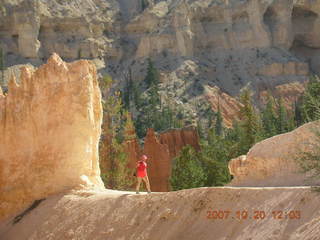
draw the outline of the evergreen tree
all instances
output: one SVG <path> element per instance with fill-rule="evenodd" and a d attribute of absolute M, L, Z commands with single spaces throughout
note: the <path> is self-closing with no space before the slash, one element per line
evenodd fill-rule
<path fill-rule="evenodd" d="M 143 12 L 149 5 L 149 4 L 148 0 L 141 0 L 141 8 Z"/>
<path fill-rule="evenodd" d="M 201 119 L 198 118 L 196 125 L 197 132 L 200 138 L 204 138 L 205 137 L 204 130 L 205 132 L 203 124 L 201 120 Z"/>
<path fill-rule="evenodd" d="M 181 151 L 179 156 L 174 159 L 173 164 L 172 171 L 170 179 L 170 183 L 173 190 L 177 190 L 193 188 L 200 187 L 204 186 L 206 179 L 205 173 L 198 158 L 197 154 L 191 146 L 187 145 Z"/>
<path fill-rule="evenodd" d="M 123 136 L 122 135 L 122 125 L 123 125 L 121 96 L 119 90 L 112 95 L 111 92 L 112 80 L 110 76 L 106 76 L 102 79 L 101 88 L 106 100 L 103 102 L 104 118 L 102 129 L 102 136 L 100 146 L 100 166 L 102 178 L 106 187 L 112 189 L 120 189 L 124 190 L 129 188 L 132 184 L 131 175 L 130 171 L 127 166 L 128 162 L 127 156 L 124 151 L 124 147 L 122 143 Z"/>
<path fill-rule="evenodd" d="M 152 83 L 150 87 L 147 92 L 149 96 L 149 102 L 148 102 L 151 106 L 153 111 L 156 111 L 160 109 L 160 98 L 158 85 Z"/>
<path fill-rule="evenodd" d="M 295 126 L 300 126 L 302 125 L 304 120 L 303 121 L 303 116 L 302 111 L 303 113 L 302 106 L 302 97 L 301 97 L 296 101 L 294 102 L 294 106 L 293 106 Z"/>
<path fill-rule="evenodd" d="M 289 128 L 288 127 L 288 120 L 287 111 L 284 105 L 283 99 L 281 97 L 278 102 L 277 110 L 278 114 L 277 121 L 277 129 L 279 134 L 287 132 Z"/>
<path fill-rule="evenodd" d="M 264 134 L 263 134 L 265 138 L 271 137 L 277 134 L 277 129 L 276 125 L 277 117 L 275 110 L 274 100 L 269 94 L 268 99 L 268 100 L 264 110 L 262 112 L 262 118 Z"/>
<path fill-rule="evenodd" d="M 218 110 L 216 114 L 215 130 L 215 132 L 218 136 L 222 136 L 223 134 L 223 120 L 220 108 L 220 105 L 218 105 Z"/>
<path fill-rule="evenodd" d="M 208 135 L 208 140 L 201 145 L 200 159 L 204 168 L 207 178 L 205 186 L 221 186 L 229 182 L 231 178 L 228 170 L 229 152 L 230 146 L 229 142 L 225 138 L 220 136 L 215 133 L 215 128 L 210 128 Z"/>
<path fill-rule="evenodd" d="M 142 95 L 140 88 L 137 83 L 133 82 L 132 84 L 133 88 L 133 97 L 134 103 L 136 108 L 139 109 L 142 107 L 143 103 L 141 95 Z"/>
<path fill-rule="evenodd" d="M 155 68 L 153 63 L 151 59 L 149 57 L 148 61 L 147 74 L 144 80 L 147 85 L 147 88 L 150 88 L 152 85 L 157 86 L 160 82 L 159 77 L 159 73 L 157 69 Z"/>
<path fill-rule="evenodd" d="M 302 98 L 302 107 L 301 105 L 303 120 L 305 122 L 313 121 L 319 119 L 317 115 L 317 109 L 319 108 L 320 104 L 320 80 L 318 76 L 311 76 L 305 92 Z"/>
<path fill-rule="evenodd" d="M 248 151 L 251 146 L 259 139 L 261 132 L 261 128 L 259 120 L 258 115 L 252 103 L 251 95 L 251 91 L 248 89 L 246 89 L 241 93 L 240 98 L 240 102 L 242 103 L 242 107 L 240 109 L 240 126 L 242 130 L 242 132 L 240 136 L 239 153 L 244 154 Z"/>
<path fill-rule="evenodd" d="M 123 100 L 124 108 L 130 110 L 130 104 L 134 97 L 133 95 L 134 93 L 134 85 L 133 83 L 131 70 L 130 68 L 126 76 L 125 77 L 125 85 L 124 89 Z"/>

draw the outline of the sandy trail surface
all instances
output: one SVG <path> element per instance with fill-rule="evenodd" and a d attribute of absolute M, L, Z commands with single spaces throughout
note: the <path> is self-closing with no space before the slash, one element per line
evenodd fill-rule
<path fill-rule="evenodd" d="M 137 195 L 133 192 L 114 191 L 110 190 L 98 191 L 86 190 L 69 192 L 49 197 L 15 223 L 14 218 L 8 219 L 0 224 L 0 240 L 6 240 L 56 240 L 70 239 L 79 240 L 110 240 L 140 240 L 144 239 L 151 240 L 206 240 L 210 239 L 219 240 L 305 240 L 320 240 L 320 193 L 313 191 L 308 187 L 249 187 L 213 187 L 211 188 L 200 188 L 164 193 L 141 194 Z"/>

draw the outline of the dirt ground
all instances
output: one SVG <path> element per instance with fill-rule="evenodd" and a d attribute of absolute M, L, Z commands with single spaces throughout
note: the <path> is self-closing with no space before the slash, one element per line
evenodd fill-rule
<path fill-rule="evenodd" d="M 88 190 L 73 191 L 50 197 L 43 201 L 36 207 L 24 215 L 18 222 L 14 223 L 14 217 L 0 224 L 0 240 L 65 240 L 107 240 L 194 240 L 320 240 L 320 192 L 313 191 L 308 187 L 267 187 L 263 188 L 229 187 L 216 187 L 214 188 L 201 188 L 164 193 L 141 194 L 137 195 L 132 192 L 127 192 L 107 190 L 97 192 Z"/>

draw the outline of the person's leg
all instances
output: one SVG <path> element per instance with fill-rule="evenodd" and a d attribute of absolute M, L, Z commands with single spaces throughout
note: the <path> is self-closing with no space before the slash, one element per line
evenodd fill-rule
<path fill-rule="evenodd" d="M 143 179 L 145 183 L 147 190 L 150 194 L 151 191 L 150 189 L 150 185 L 149 181 L 148 176 L 145 176 Z"/>
<path fill-rule="evenodd" d="M 142 178 L 138 177 L 137 178 L 137 182 L 136 189 L 136 193 L 139 193 L 139 190 Z"/>

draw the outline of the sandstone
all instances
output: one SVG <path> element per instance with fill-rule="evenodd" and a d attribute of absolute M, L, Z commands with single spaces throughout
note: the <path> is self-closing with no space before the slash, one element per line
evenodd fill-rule
<path fill-rule="evenodd" d="M 259 74 L 269 76 L 276 76 L 291 75 L 295 75 L 299 76 L 300 75 L 304 75 L 305 77 L 309 71 L 308 66 L 306 63 L 292 62 L 288 62 L 286 63 L 271 63 L 273 64 L 263 66 L 261 70 L 260 68 Z"/>
<path fill-rule="evenodd" d="M 229 162 L 229 171 L 234 177 L 230 185 L 237 186 L 299 186 L 319 184 L 320 183 L 319 179 L 309 179 L 310 174 L 306 173 L 307 174 L 302 173 L 299 165 L 296 160 L 302 152 L 312 151 L 312 144 L 315 140 L 315 133 L 320 129 L 319 125 L 320 121 L 308 123 L 291 132 L 272 137 L 256 144 L 250 149 L 246 156 L 241 156 L 237 158 L 233 159 Z"/>
<path fill-rule="evenodd" d="M 169 178 L 171 174 L 171 170 L 174 158 L 178 155 L 184 146 L 189 145 L 198 151 L 200 150 L 199 137 L 196 130 L 194 126 L 191 126 L 180 129 L 171 129 L 161 133 L 156 134 L 153 129 L 148 129 L 147 134 L 144 140 L 144 146 L 142 150 L 136 138 L 127 140 L 124 143 L 125 150 L 128 155 L 129 161 L 128 168 L 135 169 L 137 160 L 138 161 L 142 153 L 148 155 L 148 174 L 150 181 L 152 191 L 159 192 L 165 192 L 170 190 Z"/>
<path fill-rule="evenodd" d="M 174 96 L 175 100 L 185 99 L 194 113 L 198 113 L 196 105 L 197 96 L 203 95 L 200 89 L 207 85 L 215 86 L 232 97 L 236 97 L 242 87 L 249 85 L 255 90 L 260 90 L 261 85 L 266 86 L 272 91 L 277 85 L 306 80 L 310 70 L 318 73 L 318 59 L 320 55 L 319 35 L 318 31 L 320 10 L 318 1 L 304 0 L 263 1 L 257 0 L 248 1 L 184 0 L 158 1 L 148 0 L 148 7 L 144 8 L 140 0 L 125 1 L 107 0 L 54 1 L 4 0 L 0 13 L 0 38 L 5 51 L 6 66 L 30 62 L 34 65 L 46 60 L 52 52 L 57 52 L 63 59 L 72 60 L 82 58 L 99 59 L 102 73 L 108 72 L 117 81 L 117 87 L 124 87 L 126 71 L 130 68 L 133 78 L 138 82 L 143 80 L 145 76 L 147 58 L 151 58 L 161 73 L 162 81 L 174 84 L 185 81 L 189 88 Z M 195 66 L 196 71 L 190 71 L 182 76 L 179 72 L 186 62 L 192 62 Z M 225 123 L 230 126 L 230 119 Z"/>
<path fill-rule="evenodd" d="M 284 104 L 287 109 L 292 109 L 294 106 L 295 102 L 297 102 L 300 96 L 304 93 L 305 87 L 305 83 L 296 82 L 292 82 L 292 83 L 277 85 L 273 91 L 271 91 L 272 96 L 273 96 L 278 99 L 282 98 Z M 270 91 L 262 91 L 260 92 L 259 93 L 259 100 L 262 104 L 266 104 L 268 100 L 268 96 L 270 93 Z"/>
<path fill-rule="evenodd" d="M 6 70 L 4 72 L 4 82 L 0 85 L 4 86 L 8 86 L 7 85 L 12 76 L 16 77 L 14 78 L 18 80 L 19 80 L 22 68 L 25 67 L 29 69 L 29 71 L 33 72 L 35 69 L 35 67 L 33 65 L 29 64 L 19 64 L 6 68 Z"/>
<path fill-rule="evenodd" d="M 177 156 L 178 156 L 180 152 L 184 146 L 189 145 L 193 147 L 196 151 L 200 151 L 199 138 L 196 128 L 192 126 L 189 127 L 187 127 L 180 129 L 176 129 L 168 130 L 159 134 L 159 140 L 161 144 L 165 144 L 168 146 L 169 150 L 170 158 L 172 159 Z"/>
<path fill-rule="evenodd" d="M 143 151 L 148 157 L 147 164 L 148 162 L 148 175 L 151 185 L 151 190 L 157 192 L 164 192 L 169 190 L 169 179 L 171 172 L 171 160 L 168 146 L 165 144 L 161 144 L 155 134 L 154 129 L 149 129 L 145 138 L 145 142 Z"/>
<path fill-rule="evenodd" d="M 46 64 L 41 66 L 34 72 L 25 67 L 21 69 L 20 85 L 18 85 L 13 77 L 9 84 L 8 96 L 0 96 L 0 125 L 2 129 L 2 136 L 0 140 L 0 203 L 1 207 L 0 220 L 24 208 L 36 200 L 76 187 L 103 187 L 100 177 L 98 150 L 98 145 L 101 129 L 102 114 L 101 95 L 98 85 L 95 66 L 89 62 L 84 60 L 71 63 L 64 63 L 58 55 L 53 54 Z"/>
<path fill-rule="evenodd" d="M 130 239 L 171 240 L 175 239 L 192 240 L 198 239 L 233 240 L 245 239 L 260 240 L 266 240 L 271 238 L 279 240 L 293 240 L 318 239 L 320 232 L 320 208 L 319 204 L 320 198 L 319 194 L 311 191 L 309 187 L 250 188 L 220 187 L 210 187 L 184 190 L 167 193 L 145 194 L 136 195 L 132 192 L 106 190 L 102 191 L 76 191 L 63 195 L 53 196 L 44 201 L 35 209 L 22 218 L 18 224 L 12 224 L 13 217 L 6 222 L 0 222 L 0 238 L 7 240 L 16 240 L 25 239 L 36 240 L 89 239 L 101 240 L 112 239 Z M 246 210 L 248 217 L 243 219 L 238 218 L 239 212 L 244 214 Z M 218 212 L 222 218 L 216 218 L 214 210 Z M 258 214 L 262 215 L 264 219 L 258 219 Z"/>
<path fill-rule="evenodd" d="M 206 86 L 206 97 L 207 101 L 211 104 L 213 112 L 217 112 L 220 107 L 220 109 L 223 119 L 224 125 L 227 127 L 232 127 L 233 121 L 233 120 L 239 118 L 238 113 L 239 115 L 240 108 L 242 105 L 238 100 L 223 92 L 218 88 L 216 87 L 211 88 L 213 87 Z"/>

